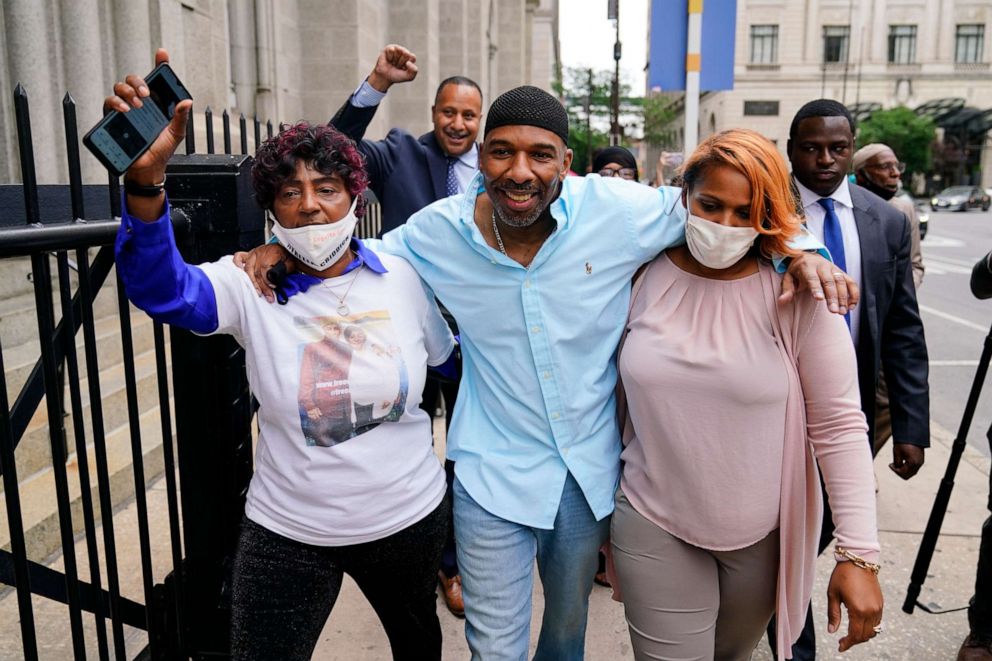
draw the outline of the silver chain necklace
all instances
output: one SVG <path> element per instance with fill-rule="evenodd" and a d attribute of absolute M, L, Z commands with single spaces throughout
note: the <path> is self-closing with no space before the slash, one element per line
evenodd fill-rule
<path fill-rule="evenodd" d="M 495 209 L 493 209 L 492 216 L 492 225 L 499 250 L 506 256 L 508 256 L 504 244 L 497 226 L 496 215 Z"/>
<path fill-rule="evenodd" d="M 323 284 L 332 294 L 337 299 L 339 304 L 336 310 L 339 316 L 344 317 L 350 315 L 350 309 L 345 302 L 346 299 L 351 289 L 365 265 L 363 261 L 356 270 L 355 268 L 355 273 L 348 285 L 343 296 L 339 297 L 330 284 L 325 280 Z"/>

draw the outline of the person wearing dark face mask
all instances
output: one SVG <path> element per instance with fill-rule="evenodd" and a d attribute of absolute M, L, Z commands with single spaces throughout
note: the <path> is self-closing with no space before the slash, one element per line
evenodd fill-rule
<path fill-rule="evenodd" d="M 896 195 L 901 186 L 901 175 L 905 168 L 905 164 L 899 161 L 891 148 L 881 143 L 873 143 L 864 146 L 855 153 L 852 159 L 852 167 L 858 184 L 887 201 L 905 215 L 910 223 L 912 264 L 914 285 L 918 290 L 922 282 L 925 270 L 922 257 L 919 222 L 915 206 L 910 202 Z M 892 435 L 891 416 L 888 393 L 884 372 L 880 370 L 878 390 L 876 396 L 875 434 L 873 444 L 875 454 L 879 452 Z"/>
<path fill-rule="evenodd" d="M 853 154 L 852 166 L 856 179 L 856 183 L 882 198 L 904 213 L 911 223 L 911 244 L 913 279 L 916 288 L 920 288 L 925 272 L 922 256 L 919 221 L 915 206 L 905 198 L 896 196 L 902 186 L 901 176 L 905 169 L 905 164 L 898 160 L 893 150 L 885 144 L 874 143 L 863 146 Z"/>

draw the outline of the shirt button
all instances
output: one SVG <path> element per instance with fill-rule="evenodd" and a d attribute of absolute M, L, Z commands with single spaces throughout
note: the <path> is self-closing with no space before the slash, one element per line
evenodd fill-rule
<path fill-rule="evenodd" d="M 555 413 L 552 413 L 551 417 L 553 420 L 557 420 L 560 418 L 560 414 L 557 412 L 553 412 Z"/>
<path fill-rule="evenodd" d="M 565 456 L 567 456 L 569 451 L 568 448 L 564 448 L 562 451 L 562 455 Z"/>
<path fill-rule="evenodd" d="M 531 287 L 531 281 L 528 279 L 524 281 L 524 286 L 527 290 L 528 289 Z"/>
<path fill-rule="evenodd" d="M 539 325 L 533 325 L 531 329 L 532 333 L 536 334 L 541 332 L 541 328 Z"/>
<path fill-rule="evenodd" d="M 551 374 L 549 371 L 545 371 L 542 375 L 544 379 L 549 379 L 551 378 Z"/>

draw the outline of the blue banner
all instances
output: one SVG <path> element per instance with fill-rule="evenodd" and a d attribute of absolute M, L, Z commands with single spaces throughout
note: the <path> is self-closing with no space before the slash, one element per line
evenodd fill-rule
<path fill-rule="evenodd" d="M 687 0 L 652 0 L 647 86 L 652 90 L 669 91 L 683 91 L 685 87 L 685 65 L 688 15 Z M 733 90 L 736 25 L 736 0 L 703 0 L 700 91 Z"/>

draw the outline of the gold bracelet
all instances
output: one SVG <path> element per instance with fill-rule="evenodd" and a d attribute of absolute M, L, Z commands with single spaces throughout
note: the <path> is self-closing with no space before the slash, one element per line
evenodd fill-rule
<path fill-rule="evenodd" d="M 846 559 L 856 566 L 869 571 L 877 576 L 880 570 L 880 564 L 870 562 L 853 553 L 847 549 L 840 546 L 835 546 L 835 554 L 840 556 Z"/>

